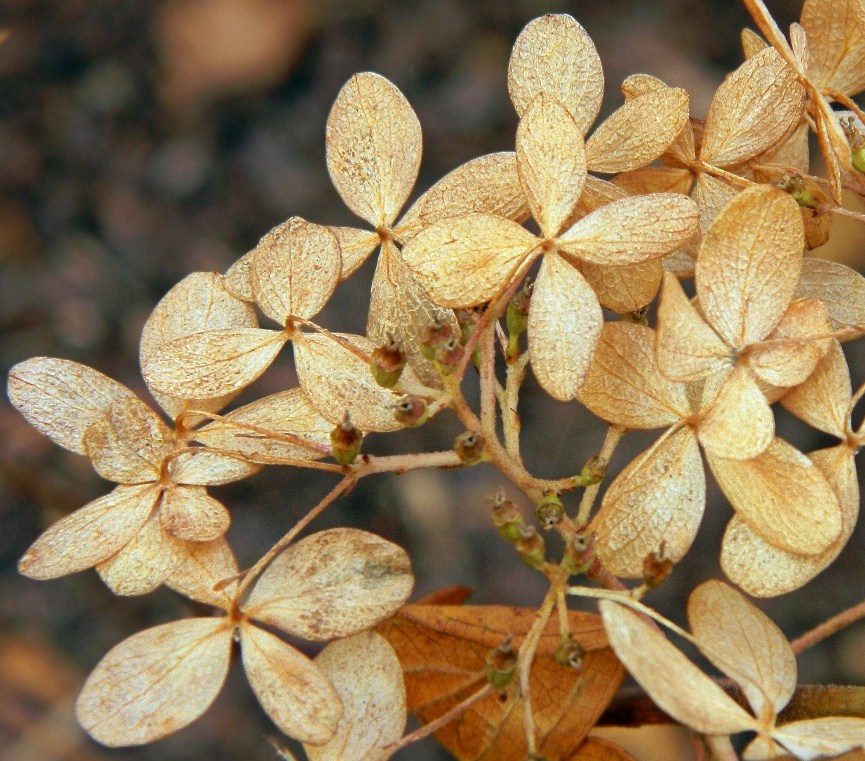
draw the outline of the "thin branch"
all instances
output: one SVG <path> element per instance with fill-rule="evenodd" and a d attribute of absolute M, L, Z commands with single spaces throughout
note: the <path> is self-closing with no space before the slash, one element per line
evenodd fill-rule
<path fill-rule="evenodd" d="M 815 645 L 824 639 L 840 631 L 855 622 L 865 617 L 865 600 L 839 613 L 791 642 L 794 653 L 798 654 Z"/>

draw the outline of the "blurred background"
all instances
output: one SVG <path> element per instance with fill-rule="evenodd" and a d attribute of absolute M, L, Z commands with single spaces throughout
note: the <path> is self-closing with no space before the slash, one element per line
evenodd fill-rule
<path fill-rule="evenodd" d="M 742 60 L 738 31 L 750 21 L 739 4 L 728 0 L 589 1 L 502 0 L 1 0 L 0 28 L 12 32 L 0 49 L 0 359 L 3 371 L 32 355 L 74 358 L 122 381 L 150 402 L 137 365 L 139 331 L 153 306 L 171 286 L 191 271 L 223 271 L 274 225 L 295 214 L 323 224 L 357 224 L 332 187 L 325 166 L 324 129 L 330 104 L 351 73 L 371 69 L 391 79 L 412 102 L 424 130 L 424 157 L 415 197 L 452 168 L 483 153 L 512 149 L 516 118 L 506 92 L 509 47 L 526 22 L 546 12 L 570 12 L 588 29 L 600 53 L 607 81 L 603 115 L 622 103 L 618 85 L 630 73 L 647 72 L 690 91 L 693 116 L 703 117 L 715 88 Z M 74 723 L 73 702 L 87 673 L 113 645 L 144 628 L 190 614 L 185 601 L 165 590 L 140 598 L 116 598 L 91 571 L 52 582 L 33 582 L 17 575 L 15 562 L 46 526 L 109 489 L 83 458 L 58 448 L 27 425 L 5 400 L 0 403 L 0 757 L 16 761 L 264 760 L 277 757 L 265 738 L 277 734 L 236 669 L 212 709 L 189 729 L 152 746 L 111 751 L 92 743 Z M 490 528 L 487 500 L 504 479 L 482 466 L 465 473 L 423 472 L 366 480 L 312 526 L 359 525 L 407 546 L 417 574 L 416 596 L 452 583 L 474 587 L 473 602 L 536 605 L 544 588 Z M 239 484 L 212 490 L 233 512 L 229 538 L 244 568 L 324 495 L 333 480 L 273 467 Z M 522 407 L 527 465 L 541 477 L 571 475 L 598 449 L 605 430 L 576 404 L 559 405 L 546 398 L 529 377 Z M 804 590 L 761 605 L 792 638 L 855 601 L 862 587 L 861 526 L 836 564 Z M 698 543 L 651 602 L 681 623 L 686 595 L 700 580 L 721 575 L 717 562 L 720 534 L 732 511 L 713 487 Z M 865 683 L 865 626 L 859 625 L 800 657 L 800 682 Z M 320 321 L 332 329 L 363 332 L 372 268 L 371 262 L 341 287 Z M 366 451 L 382 453 L 448 448 L 460 428 L 446 417 L 414 432 L 368 437 Z M 832 244 L 814 253 L 862 268 L 863 231 L 835 220 Z M 624 736 L 640 760 L 678 757 L 682 733 L 655 733 L 652 738 Z M 290 359 L 285 355 L 239 403 L 295 385 Z M 805 450 L 833 444 L 781 415 L 780 433 Z M 613 464 L 618 469 L 652 440 L 636 435 L 627 437 Z M 800 2 L 768 3 L 783 28 L 799 16 Z M 398 756 L 422 761 L 447 758 L 429 741 Z M 855 387 L 865 378 L 861 347 L 848 347 Z"/>

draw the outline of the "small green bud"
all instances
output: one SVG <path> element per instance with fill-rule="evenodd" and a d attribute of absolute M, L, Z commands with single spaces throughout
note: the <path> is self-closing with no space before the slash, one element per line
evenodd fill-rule
<path fill-rule="evenodd" d="M 467 431 L 457 436 L 454 442 L 453 449 L 462 461 L 467 464 L 472 464 L 480 460 L 484 452 L 485 440 L 482 434 L 476 431 Z"/>
<path fill-rule="evenodd" d="M 536 570 L 541 570 L 546 562 L 545 551 L 545 544 L 542 537 L 532 525 L 524 525 L 519 528 L 519 535 L 515 542 L 515 546 L 520 557 L 525 564 L 529 567 Z"/>
<path fill-rule="evenodd" d="M 393 405 L 394 415 L 397 421 L 408 427 L 414 427 L 420 425 L 426 421 L 427 406 L 424 400 L 414 396 L 408 395 L 403 397 Z"/>
<path fill-rule="evenodd" d="M 360 452 L 363 434 L 352 422 L 348 411 L 346 411 L 343 421 L 330 432 L 330 439 L 333 458 L 341 465 L 350 465 Z"/>
<path fill-rule="evenodd" d="M 808 184 L 802 177 L 786 175 L 779 180 L 777 184 L 780 189 L 790 194 L 799 206 L 812 209 L 816 209 L 825 203 L 825 197 L 814 187 Z"/>
<path fill-rule="evenodd" d="M 865 173 L 865 146 L 861 146 L 852 151 L 852 158 L 851 158 L 853 167 L 860 173 Z"/>
<path fill-rule="evenodd" d="M 651 589 L 658 587 L 665 581 L 671 572 L 673 567 L 673 561 L 665 556 L 665 547 L 663 542 L 661 547 L 657 550 L 650 553 L 644 558 L 643 565 L 643 580 L 646 586 Z"/>
<path fill-rule="evenodd" d="M 527 328 L 528 316 L 530 303 L 533 290 L 533 284 L 530 279 L 527 279 L 521 289 L 513 296 L 508 305 L 506 313 L 506 325 L 509 335 L 513 338 L 520 336 Z"/>
<path fill-rule="evenodd" d="M 453 330 L 450 324 L 435 317 L 426 327 L 421 337 L 419 348 L 422 355 L 429 360 L 435 360 L 437 351 L 439 347 L 453 336 Z"/>
<path fill-rule="evenodd" d="M 563 637 L 557 650 L 555 656 L 556 661 L 561 665 L 579 672 L 583 667 L 583 660 L 586 653 L 586 649 L 570 636 Z"/>
<path fill-rule="evenodd" d="M 854 168 L 861 173 L 865 173 L 865 128 L 856 116 L 852 113 L 848 112 L 846 116 L 839 118 L 839 121 L 851 147 L 851 161 Z"/>
<path fill-rule="evenodd" d="M 482 313 L 482 310 L 477 308 L 458 308 L 454 313 L 460 328 L 460 344 L 465 345 L 471 336 Z"/>
<path fill-rule="evenodd" d="M 582 470 L 581 477 L 584 486 L 590 486 L 601 482 L 606 476 L 606 465 L 603 464 L 598 456 L 591 457 Z"/>
<path fill-rule="evenodd" d="M 448 340 L 441 344 L 436 351 L 435 355 L 435 359 L 439 366 L 442 373 L 449 374 L 454 371 L 461 361 L 464 355 L 465 351 L 457 340 L 455 336 L 451 336 Z"/>
<path fill-rule="evenodd" d="M 564 519 L 564 507 L 558 494 L 552 493 L 544 496 L 536 508 L 536 518 L 539 524 L 544 531 L 549 531 Z"/>
<path fill-rule="evenodd" d="M 492 686 L 498 690 L 503 689 L 512 679 L 516 671 L 517 657 L 512 645 L 512 639 L 509 634 L 496 648 L 489 651 L 486 657 L 486 675 Z"/>
<path fill-rule="evenodd" d="M 576 534 L 567 542 L 562 561 L 562 566 L 572 575 L 578 575 L 586 573 L 592 568 L 596 559 L 593 538 L 593 534 Z"/>
<path fill-rule="evenodd" d="M 492 510 L 492 520 L 501 535 L 509 541 L 516 541 L 520 535 L 520 530 L 523 525 L 523 519 L 518 509 L 514 503 L 506 498 L 501 491 L 496 495 Z"/>
<path fill-rule="evenodd" d="M 388 388 L 393 387 L 398 381 L 406 364 L 407 359 L 403 342 L 396 339 L 388 332 L 385 343 L 374 350 L 371 357 L 370 364 L 373 376 L 378 385 Z"/>

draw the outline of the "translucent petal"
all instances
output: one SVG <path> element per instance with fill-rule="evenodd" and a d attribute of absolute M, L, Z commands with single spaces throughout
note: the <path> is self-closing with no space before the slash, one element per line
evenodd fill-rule
<path fill-rule="evenodd" d="M 829 756 L 834 757 L 849 750 L 865 748 L 865 718 L 829 716 L 792 722 L 776 728 L 772 734 L 773 738 L 799 759 L 806 761 Z"/>
<path fill-rule="evenodd" d="M 660 259 L 653 259 L 648 261 L 630 265 L 620 266 L 597 265 L 584 261 L 579 262 L 579 269 L 596 294 L 602 306 L 619 314 L 625 314 L 637 311 L 651 303 L 657 294 L 663 275 L 663 265 Z"/>
<path fill-rule="evenodd" d="M 865 89 L 865 4 L 860 0 L 806 0 L 802 8 L 801 23 L 807 35 L 809 60 L 809 73 L 813 82 L 821 89 L 831 88 L 847 95 L 854 95 Z"/>
<path fill-rule="evenodd" d="M 233 627 L 223 618 L 192 618 L 149 628 L 121 642 L 104 657 L 89 676 L 76 703 L 76 714 L 80 723 L 94 739 L 110 747 L 141 745 L 158 740 L 188 725 L 204 713 L 219 693 L 228 671 Z"/>
<path fill-rule="evenodd" d="M 173 486 L 165 489 L 159 515 L 163 528 L 170 534 L 181 540 L 191 542 L 209 542 L 222 536 L 227 530 L 230 523 L 230 516 L 223 504 L 208 495 L 204 487 L 196 486 Z"/>
<path fill-rule="evenodd" d="M 240 572 L 233 553 L 228 543 L 224 538 L 208 542 L 187 543 L 187 554 L 182 563 L 178 565 L 166 580 L 165 585 L 189 598 L 205 604 L 229 610 L 237 584 L 236 580 L 226 584 L 227 580 L 235 578 Z"/>
<path fill-rule="evenodd" d="M 242 256 L 231 265 L 224 275 L 224 284 L 227 291 L 236 298 L 245 302 L 253 302 L 255 298 L 252 288 L 251 275 L 252 263 L 257 249 L 252 249 Z"/>
<path fill-rule="evenodd" d="M 598 115 L 603 95 L 603 73 L 601 61 L 593 42 L 585 30 L 573 17 L 563 14 L 549 14 L 533 20 L 521 31 L 513 46 L 508 69 L 508 90 L 517 113 L 522 116 L 531 101 L 540 93 L 546 93 L 564 105 L 576 120 L 584 135 Z"/>
<path fill-rule="evenodd" d="M 362 265 L 381 243 L 381 239 L 378 233 L 364 229 L 330 226 L 329 230 L 334 234 L 339 244 L 341 259 L 341 280 L 348 278 Z"/>
<path fill-rule="evenodd" d="M 528 318 L 528 343 L 533 371 L 543 389 L 556 399 L 567 401 L 576 397 L 587 372 L 603 326 L 603 314 L 594 292 L 577 269 L 553 252 L 545 256 L 534 286 Z"/>
<path fill-rule="evenodd" d="M 174 483 L 190 485 L 220 485 L 236 481 L 258 472 L 259 466 L 239 458 L 208 451 L 194 445 L 172 459 L 167 471 Z"/>
<path fill-rule="evenodd" d="M 846 418 L 852 392 L 849 369 L 840 344 L 834 341 L 832 347 L 817 365 L 814 371 L 804 383 L 792 389 L 780 399 L 786 409 L 815 428 L 841 439 L 846 437 Z"/>
<path fill-rule="evenodd" d="M 249 617 L 277 627 L 288 633 L 307 639 L 322 641 L 349 635 L 374 625 L 397 610 L 408 598 L 414 582 L 408 556 L 402 548 L 368 532 L 346 527 L 319 532 L 291 545 L 272 562 L 257 581 L 243 608 Z"/>
<path fill-rule="evenodd" d="M 412 108 L 398 88 L 385 78 L 371 71 L 353 75 L 340 91 L 328 117 L 326 130 L 327 166 L 335 188 L 351 210 L 374 227 L 392 224 L 408 197 L 416 179 L 421 161 L 422 141 L 421 126 Z"/>
<path fill-rule="evenodd" d="M 697 178 L 692 191 L 692 196 L 700 210 L 700 231 L 703 236 L 721 211 L 741 190 L 726 182 L 705 173 L 700 173 Z"/>
<path fill-rule="evenodd" d="M 865 277 L 851 268 L 836 262 L 808 257 L 803 260 L 801 275 L 795 290 L 795 296 L 819 299 L 825 303 L 829 310 L 830 321 L 834 330 L 846 328 L 854 329 L 850 337 L 860 334 L 865 328 Z"/>
<path fill-rule="evenodd" d="M 629 195 L 642 195 L 655 192 L 673 192 L 685 194 L 689 194 L 694 178 L 690 170 L 677 167 L 655 166 L 645 166 L 640 168 L 618 174 L 613 180 L 614 184 L 626 190 Z"/>

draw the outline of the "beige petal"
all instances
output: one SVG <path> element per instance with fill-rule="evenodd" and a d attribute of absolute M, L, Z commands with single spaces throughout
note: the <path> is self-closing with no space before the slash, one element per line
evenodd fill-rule
<path fill-rule="evenodd" d="M 403 260 L 438 304 L 449 307 L 472 306 L 490 300 L 507 286 L 538 242 L 537 238 L 518 224 L 506 219 L 486 214 L 472 213 L 445 219 L 426 228 L 408 241 L 402 252 Z"/>
<path fill-rule="evenodd" d="M 643 574 L 643 561 L 649 554 L 663 549 L 664 556 L 677 563 L 691 546 L 700 524 L 705 506 L 705 477 L 698 446 L 693 432 L 686 427 L 661 440 L 631 462 L 616 478 L 605 493 L 602 506 L 592 524 L 597 552 L 604 567 L 617 576 L 640 578 Z"/>
<path fill-rule="evenodd" d="M 328 228 L 338 240 L 341 257 L 341 280 L 348 278 L 363 264 L 381 243 L 381 239 L 378 233 L 364 229 L 332 226 Z"/>
<path fill-rule="evenodd" d="M 335 188 L 351 210 L 374 227 L 392 224 L 409 195 L 416 179 L 420 165 L 422 146 L 421 126 L 412 108 L 398 88 L 385 78 L 371 71 L 353 75 L 340 91 L 328 117 L 326 130 L 327 166 Z"/>
<path fill-rule="evenodd" d="M 593 736 L 589 736 L 585 741 L 574 756 L 570 757 L 568 761 L 638 761 L 618 745 L 608 740 Z"/>
<path fill-rule="evenodd" d="M 760 155 L 756 160 L 763 164 L 770 164 L 797 170 L 804 175 L 809 174 L 809 146 L 808 142 L 809 128 L 807 121 L 803 120 L 789 136 L 768 151 Z M 822 216 L 831 223 L 832 214 L 826 214 Z M 755 177 L 758 171 L 755 166 Z"/>
<path fill-rule="evenodd" d="M 702 173 L 698 175 L 691 194 L 700 211 L 700 229 L 701 235 L 705 235 L 714 220 L 725 206 L 739 193 L 741 189 L 708 174 Z"/>
<path fill-rule="evenodd" d="M 783 396 L 781 402 L 786 409 L 815 428 L 841 439 L 846 438 L 846 418 L 852 392 L 849 369 L 840 344 L 836 341 L 816 367 L 814 371 L 806 381 Z"/>
<path fill-rule="evenodd" d="M 233 295 L 227 290 L 224 277 L 218 274 L 200 272 L 190 274 L 171 289 L 159 302 L 147 320 L 142 331 L 139 354 L 140 363 L 142 368 L 160 348 L 171 341 L 197 332 L 235 328 L 255 328 L 258 324 L 253 307 Z M 186 400 L 169 397 L 150 388 L 156 400 L 172 419 L 191 405 Z M 211 400 L 197 400 L 194 405 L 195 409 L 214 412 L 222 408 L 230 401 L 230 396 Z"/>
<path fill-rule="evenodd" d="M 89 676 L 76 703 L 76 716 L 86 731 L 99 742 L 110 747 L 141 745 L 158 740 L 190 724 L 207 710 L 221 689 L 229 668 L 233 627 L 223 618 L 192 618 L 149 628 L 121 642 L 104 657 Z"/>
<path fill-rule="evenodd" d="M 748 357 L 748 365 L 761 381 L 778 387 L 793 387 L 805 382 L 832 344 L 831 329 L 827 308 L 821 301 L 814 299 L 796 299 L 790 304 L 781 321 L 764 343 L 755 347 Z"/>
<path fill-rule="evenodd" d="M 35 357 L 15 365 L 9 372 L 8 395 L 13 405 L 31 425 L 61 446 L 80 454 L 86 454 L 84 435 L 88 427 L 103 415 L 114 403 L 136 399 L 135 395 L 123 385 L 88 367 L 72 361 L 46 357 Z"/>
<path fill-rule="evenodd" d="M 770 737 L 765 735 L 758 735 L 745 747 L 741 757 L 743 761 L 766 761 L 772 759 L 785 756 L 785 750 Z"/>
<path fill-rule="evenodd" d="M 789 701 L 795 691 L 797 679 L 796 658 L 783 632 L 763 613 L 738 592 L 720 581 L 713 580 L 701 584 L 691 593 L 688 603 L 688 620 L 692 631 L 702 652 L 714 665 L 741 685 L 749 703 L 758 717 L 768 717 L 780 712 Z"/>
<path fill-rule="evenodd" d="M 850 337 L 860 334 L 865 328 L 865 277 L 849 267 L 839 263 L 810 257 L 803 260 L 801 276 L 795 290 L 795 296 L 820 299 L 828 306 L 831 325 L 836 330 L 847 328 L 854 329 Z"/>
<path fill-rule="evenodd" d="M 516 156 L 514 152 L 500 152 L 485 155 L 471 160 L 451 171 L 418 199 L 406 213 L 398 226 L 397 231 L 400 236 L 411 237 L 421 228 L 448 217 L 474 212 L 487 213 L 521 222 L 529 217 L 530 213 L 517 171 Z"/>
<path fill-rule="evenodd" d="M 431 386 L 438 386 L 441 382 L 440 376 L 431 362 L 422 356 L 419 349 L 420 340 L 426 327 L 434 320 L 450 324 L 455 334 L 460 335 L 457 322 L 452 311 L 435 305 L 427 292 L 404 263 L 401 254 L 391 240 L 383 244 L 371 287 L 367 332 L 368 337 L 378 345 L 384 344 L 389 334 L 402 341 L 406 350 L 409 363 L 423 381 Z"/>
<path fill-rule="evenodd" d="M 630 195 L 642 195 L 655 192 L 674 192 L 689 195 L 694 177 L 690 170 L 677 167 L 655 166 L 645 166 L 640 168 L 618 174 L 613 180 L 614 184 L 624 189 Z"/>
<path fill-rule="evenodd" d="M 687 241 L 696 232 L 699 213 L 696 205 L 688 196 L 672 193 L 656 193 L 643 196 L 631 196 L 605 205 L 587 215 L 559 237 L 560 249 L 566 253 L 593 263 L 607 265 L 624 265 L 638 263 L 668 253 Z"/>
<path fill-rule="evenodd" d="M 246 302 L 253 302 L 255 299 L 252 287 L 251 272 L 253 260 L 256 254 L 255 247 L 242 256 L 231 265 L 224 275 L 224 285 L 226 290 L 237 299 Z"/>
<path fill-rule="evenodd" d="M 272 634 L 252 624 L 244 623 L 241 628 L 241 654 L 247 677 L 263 709 L 283 733 L 304 743 L 323 744 L 333 738 L 343 711 L 340 698 L 321 668 L 295 649 Z"/>
<path fill-rule="evenodd" d="M 187 543 L 187 555 L 166 580 L 165 585 L 193 600 L 229 611 L 238 581 L 226 582 L 238 576 L 240 570 L 228 542 L 223 538 L 208 542 Z"/>
<path fill-rule="evenodd" d="M 620 314 L 626 314 L 638 311 L 647 306 L 654 300 L 662 280 L 664 267 L 660 259 L 653 259 L 648 261 L 624 266 L 613 266 L 597 265 L 582 261 L 579 265 L 579 269 L 596 294 L 599 301 L 603 307 Z"/>
<path fill-rule="evenodd" d="M 698 427 L 698 438 L 705 449 L 715 456 L 740 460 L 750 459 L 764 452 L 773 440 L 775 429 L 774 416 L 767 400 L 750 371 L 738 363 L 722 384 L 714 400 L 703 415 Z"/>
<path fill-rule="evenodd" d="M 270 365 L 288 338 L 284 331 L 247 328 L 202 332 L 171 341 L 156 352 L 141 369 L 148 385 L 163 393 L 188 399 L 210 399 L 233 393 L 253 383 Z"/>
<path fill-rule="evenodd" d="M 689 112 L 689 100 L 687 92 L 680 88 L 662 87 L 625 101 L 624 105 L 612 113 L 595 131 L 586 143 L 586 164 L 591 171 L 609 174 L 631 170 L 647 165 L 659 157 L 677 137 L 687 121 Z"/>
<path fill-rule="evenodd" d="M 331 337 L 323 334 L 304 334 L 294 341 L 295 360 L 299 381 L 314 408 L 333 425 L 342 421 L 347 410 L 353 422 L 363 431 L 392 431 L 403 427 L 393 415 L 393 406 L 404 393 L 430 397 L 435 392 L 421 384 L 408 367 L 404 370 L 399 382 L 393 389 L 382 388 L 375 381 L 367 363 Z M 369 356 L 377 345 L 365 337 L 340 334 L 339 338 L 355 346 L 357 350 Z"/>
<path fill-rule="evenodd" d="M 763 38 L 751 29 L 743 28 L 740 34 L 743 51 L 746 59 L 752 57 L 767 48 L 767 44 Z"/>
<path fill-rule="evenodd" d="M 842 526 L 841 511 L 838 500 L 823 473 L 803 454 L 779 438 L 775 438 L 764 453 L 751 460 L 722 459 L 706 452 L 708 462 L 717 482 L 735 510 L 750 527 L 773 545 L 794 553 L 813 555 L 823 552 L 833 544 L 840 534 Z"/>
<path fill-rule="evenodd" d="M 860 0 L 806 0 L 802 8 L 801 23 L 807 35 L 809 60 L 809 74 L 819 89 L 831 88 L 847 95 L 854 95 L 865 89 L 865 4 Z"/>
<path fill-rule="evenodd" d="M 346 636 L 371 627 L 396 611 L 408 598 L 414 582 L 408 556 L 402 548 L 375 535 L 358 529 L 339 528 L 318 532 L 292 545 L 273 561 L 257 581 L 243 609 L 248 616 L 299 637 L 320 641 Z"/>
<path fill-rule="evenodd" d="M 563 14 L 549 14 L 532 20 L 518 36 L 513 47 L 508 68 L 508 90 L 517 113 L 521 116 L 539 93 L 546 93 L 564 105 L 576 120 L 584 135 L 598 115 L 603 95 L 603 73 L 601 61 L 593 42 L 583 27 L 571 16 Z"/>
<path fill-rule="evenodd" d="M 576 268 L 553 252 L 545 256 L 534 286 L 528 318 L 528 341 L 532 369 L 543 389 L 556 399 L 567 401 L 576 397 L 587 372 L 603 326 L 603 314 L 594 292 Z"/>
<path fill-rule="evenodd" d="M 114 555 L 96 566 L 99 575 L 109 588 L 116 594 L 125 596 L 145 594 L 152 591 L 162 584 L 174 570 L 185 560 L 186 552 L 185 543 L 166 532 L 162 526 L 157 509 L 144 524 L 132 540 Z"/>
<path fill-rule="evenodd" d="M 628 192 L 609 181 L 603 180 L 592 175 L 587 175 L 583 192 L 580 198 L 578 209 L 582 216 L 614 201 L 628 197 Z"/>
<path fill-rule="evenodd" d="M 678 721 L 703 734 L 724 735 L 757 728 L 757 722 L 713 681 L 701 671 L 664 637 L 662 633 L 638 614 L 619 604 L 604 600 L 599 603 L 610 643 L 617 655 L 640 685 L 645 689 L 656 704 Z"/>
<path fill-rule="evenodd" d="M 178 449 L 173 433 L 150 407 L 135 398 L 113 404 L 103 416 L 92 423 L 85 435 L 86 450 L 97 472 L 106 479 L 117 482 L 130 484 L 157 481 L 160 477 L 164 460 Z"/>
<path fill-rule="evenodd" d="M 636 429 L 652 429 L 672 425 L 691 414 L 684 385 L 672 382 L 661 373 L 654 356 L 654 332 L 650 328 L 622 321 L 605 323 L 593 361 L 579 395 L 580 402 L 596 415 L 609 423 Z"/>
<path fill-rule="evenodd" d="M 56 578 L 92 567 L 115 553 L 131 541 L 147 520 L 155 506 L 161 490 L 154 483 L 135 486 L 118 486 L 110 493 L 91 502 L 55 523 L 30 546 L 18 563 L 18 571 L 29 578 L 40 580 Z"/>
<path fill-rule="evenodd" d="M 192 446 L 172 459 L 167 471 L 174 483 L 189 485 L 219 485 L 233 482 L 249 476 L 259 471 L 260 467 L 237 457 L 233 457 L 208 451 L 200 447 Z"/>
<path fill-rule="evenodd" d="M 578 125 L 566 108 L 548 94 L 541 92 L 530 104 L 522 115 L 516 137 L 516 153 L 519 178 L 533 216 L 538 223 L 544 237 L 556 237 L 573 211 L 582 192 L 586 175 L 585 150 L 583 136 Z"/>
<path fill-rule="evenodd" d="M 401 738 L 406 721 L 406 691 L 399 661 L 394 650 L 383 637 L 371 630 L 330 644 L 316 657 L 315 662 L 332 682 L 343 703 L 343 715 L 339 723 L 336 735 L 324 746 L 306 745 L 305 750 L 309 761 L 385 761 L 392 755 L 385 748 Z"/>
<path fill-rule="evenodd" d="M 721 552 L 721 565 L 728 578 L 754 597 L 772 597 L 790 592 L 803 586 L 832 563 L 846 544 L 855 526 L 859 510 L 859 493 L 855 462 L 851 450 L 844 445 L 839 446 L 814 452 L 808 455 L 827 478 L 838 498 L 841 508 L 842 530 L 838 539 L 824 552 L 813 555 L 803 555 L 787 552 L 772 545 L 755 532 L 738 515 L 732 518 L 724 534 Z"/>
<path fill-rule="evenodd" d="M 719 214 L 704 237 L 697 261 L 695 274 L 698 298 L 707 320 L 729 346 L 741 348 L 764 339 L 780 321 L 792 298 L 800 274 L 804 239 L 801 216 L 797 203 L 787 194 L 769 185 L 757 185 L 739 193 Z"/>
<path fill-rule="evenodd" d="M 717 90 L 708 110 L 700 158 L 703 162 L 717 166 L 729 166 L 742 163 L 762 153 L 779 142 L 796 127 L 802 115 L 804 92 L 795 74 L 773 48 L 767 48 L 747 60 L 727 78 Z"/>
<path fill-rule="evenodd" d="M 310 318 L 317 314 L 331 296 L 343 269 L 338 240 L 328 228 L 308 222 L 300 217 L 293 217 L 268 232 L 258 243 L 250 274 L 256 300 L 263 313 L 282 326 L 288 317 Z"/>
<path fill-rule="evenodd" d="M 776 728 L 772 733 L 772 737 L 798 758 L 804 761 L 831 756 L 834 757 L 849 750 L 865 748 L 865 719 L 857 717 L 844 717 L 830 716 L 792 722 Z"/>
<path fill-rule="evenodd" d="M 230 515 L 222 503 L 208 495 L 204 487 L 196 486 L 173 486 L 165 489 L 159 515 L 162 525 L 166 532 L 181 540 L 189 542 L 207 542 L 217 539 L 225 534 L 230 524 Z"/>
<path fill-rule="evenodd" d="M 657 318 L 656 355 L 659 367 L 666 376 L 676 381 L 693 381 L 722 371 L 731 364 L 730 350 L 704 320 L 687 297 L 677 277 L 665 272 L 661 291 Z"/>
<path fill-rule="evenodd" d="M 298 387 L 267 396 L 230 412 L 224 420 L 216 420 L 195 432 L 195 440 L 206 446 L 238 452 L 255 461 L 269 462 L 275 459 L 317 459 L 329 454 L 330 442 L 329 436 L 334 424 L 324 419 L 311 404 L 303 389 Z M 281 435 L 296 437 L 299 441 L 279 439 Z M 310 442 L 308 446 L 303 446 L 301 441 Z M 268 437 L 268 432 L 273 432 L 273 437 Z"/>

